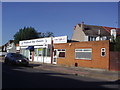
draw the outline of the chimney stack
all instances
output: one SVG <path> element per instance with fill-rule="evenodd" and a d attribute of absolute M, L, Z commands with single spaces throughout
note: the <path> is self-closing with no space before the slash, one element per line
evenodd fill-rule
<path fill-rule="evenodd" d="M 81 29 L 84 30 L 84 22 L 82 21 L 81 25 Z"/>

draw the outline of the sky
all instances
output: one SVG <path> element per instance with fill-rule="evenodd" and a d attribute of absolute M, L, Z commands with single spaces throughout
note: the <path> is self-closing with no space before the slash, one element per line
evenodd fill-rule
<path fill-rule="evenodd" d="M 54 34 L 54 36 L 63 36 L 67 35 L 69 40 L 70 39 L 71 39 L 73 32 L 74 27 L 76 24 L 80 24 L 83 20 L 85 24 L 90 25 L 106 26 L 111 27 L 117 27 L 118 25 L 118 2 L 2 2 L 2 44 L 9 42 L 7 41 L 13 39 L 14 34 L 19 31 L 19 29 L 26 27 L 31 27 L 35 28 L 36 31 L 41 32 L 53 32 Z"/>

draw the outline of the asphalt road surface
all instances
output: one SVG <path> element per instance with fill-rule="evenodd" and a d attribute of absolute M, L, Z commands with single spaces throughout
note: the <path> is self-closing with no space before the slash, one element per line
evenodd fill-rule
<path fill-rule="evenodd" d="M 110 81 L 105 81 L 97 79 L 89 78 L 81 76 L 77 76 L 68 74 L 58 73 L 51 71 L 42 70 L 29 67 L 18 66 L 8 65 L 3 63 L 2 66 L 2 88 L 3 90 L 6 89 L 24 88 L 97 88 L 114 89 L 118 89 L 118 84 L 114 82 Z"/>

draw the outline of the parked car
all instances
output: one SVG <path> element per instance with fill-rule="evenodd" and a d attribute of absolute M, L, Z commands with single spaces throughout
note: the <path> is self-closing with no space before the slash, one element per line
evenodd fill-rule
<path fill-rule="evenodd" d="M 9 53 L 5 56 L 5 60 L 4 63 L 9 64 L 19 64 L 20 66 L 20 64 L 24 65 L 28 65 L 29 63 L 29 59 L 22 55 L 23 54 L 13 53 Z"/>

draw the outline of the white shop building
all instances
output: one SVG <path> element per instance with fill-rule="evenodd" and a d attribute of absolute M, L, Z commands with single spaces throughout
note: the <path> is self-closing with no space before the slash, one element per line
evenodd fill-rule
<path fill-rule="evenodd" d="M 67 43 L 67 36 L 61 36 L 59 37 L 53 37 L 43 38 L 28 40 L 24 40 L 19 42 L 20 49 L 20 53 L 27 57 L 30 61 L 32 61 L 44 63 L 54 63 L 53 60 L 54 62 L 53 57 L 53 50 L 54 52 L 53 48 L 53 44 L 58 43 Z"/>

